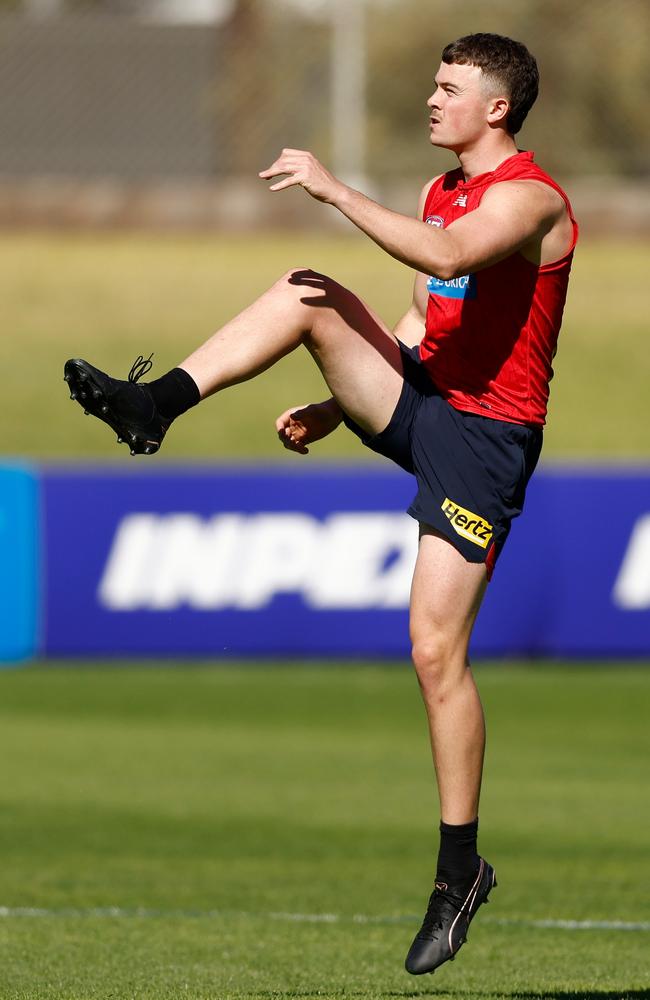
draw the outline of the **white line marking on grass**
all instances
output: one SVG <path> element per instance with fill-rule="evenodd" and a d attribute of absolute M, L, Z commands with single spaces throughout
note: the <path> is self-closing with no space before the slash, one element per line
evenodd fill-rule
<path fill-rule="evenodd" d="M 650 922 L 603 921 L 591 920 L 581 920 L 542 919 L 538 920 L 495 918 L 483 918 L 492 923 L 506 926 L 512 925 L 543 929 L 584 930 L 610 930 L 633 931 L 650 931 Z"/>
<path fill-rule="evenodd" d="M 341 917 L 337 914 L 329 913 L 312 914 L 288 912 L 272 912 L 267 915 L 271 920 L 294 922 L 321 923 L 336 923 L 341 921 Z M 258 915 L 263 917 L 263 914 Z"/>
<path fill-rule="evenodd" d="M 395 924 L 415 924 L 420 919 L 414 915 L 376 915 L 360 914 L 346 915 L 331 913 L 263 912 L 217 910 L 195 910 L 109 907 L 52 909 L 32 907 L 12 907 L 0 906 L 0 919 L 27 918 L 136 918 L 144 919 L 171 918 L 217 919 L 222 918 L 248 918 L 287 922 L 314 923 L 349 923 L 386 925 Z M 501 918 L 485 916 L 481 922 L 502 926 L 575 931 L 601 930 L 650 932 L 650 922 L 591 920 Z"/>

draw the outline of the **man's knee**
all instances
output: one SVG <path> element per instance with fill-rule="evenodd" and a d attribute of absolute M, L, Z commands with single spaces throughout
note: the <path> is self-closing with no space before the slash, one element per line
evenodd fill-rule
<path fill-rule="evenodd" d="M 329 276 L 308 268 L 296 268 L 289 270 L 280 280 L 285 287 L 291 289 L 301 305 L 307 307 L 305 337 L 306 344 L 318 351 L 331 344 L 331 335 L 340 331 L 341 321 L 354 328 L 358 327 L 357 315 L 362 309 L 360 301 L 351 291 Z"/>
<path fill-rule="evenodd" d="M 466 651 L 458 648 L 458 644 L 443 630 L 432 630 L 425 636 L 414 638 L 412 649 L 412 658 L 423 696 L 426 701 L 443 701 L 451 689 L 462 680 L 467 666 Z"/>
<path fill-rule="evenodd" d="M 278 281 L 276 287 L 308 309 L 310 314 L 309 323 L 311 333 L 326 332 L 331 323 L 329 321 L 333 314 L 341 314 L 349 307 L 348 303 L 351 293 L 332 278 L 307 267 L 292 267 Z"/>
<path fill-rule="evenodd" d="M 289 285 L 294 288 L 304 287 L 306 289 L 323 287 L 336 284 L 330 277 L 311 268 L 304 266 L 293 266 L 279 280 L 280 283 Z"/>

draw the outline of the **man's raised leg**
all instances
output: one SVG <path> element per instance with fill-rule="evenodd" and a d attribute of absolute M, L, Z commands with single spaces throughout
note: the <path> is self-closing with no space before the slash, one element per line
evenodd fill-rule
<path fill-rule="evenodd" d="M 468 562 L 438 531 L 423 524 L 411 595 L 411 634 L 413 659 L 426 709 L 441 809 L 441 839 L 435 885 L 422 927 L 413 942 L 406 961 L 406 969 L 413 974 L 430 972 L 454 956 L 466 938 L 469 923 L 495 883 L 494 870 L 479 856 L 476 847 L 479 801 L 485 741 L 485 731 L 482 707 L 467 659 L 470 635 L 486 588 L 486 566 Z"/>
<path fill-rule="evenodd" d="M 382 322 L 358 297 L 329 277 L 303 267 L 288 272 L 256 301 L 218 331 L 179 366 L 193 377 L 203 398 L 222 389 L 260 374 L 301 344 L 307 347 L 319 366 L 331 391 L 343 409 L 369 433 L 378 433 L 389 423 L 401 391 L 402 371 L 400 351 L 395 339 Z"/>
<path fill-rule="evenodd" d="M 402 389 L 402 364 L 398 343 L 382 322 L 359 298 L 332 279 L 302 267 L 288 272 L 256 301 L 218 331 L 171 372 L 146 385 L 137 381 L 144 372 L 134 368 L 128 381 L 116 380 L 78 358 L 66 363 L 65 376 L 73 397 L 89 412 L 103 420 L 131 445 L 132 452 L 156 452 L 172 420 L 207 396 L 256 376 L 302 344 L 311 352 L 338 404 L 368 433 L 379 433 L 389 423 Z"/>

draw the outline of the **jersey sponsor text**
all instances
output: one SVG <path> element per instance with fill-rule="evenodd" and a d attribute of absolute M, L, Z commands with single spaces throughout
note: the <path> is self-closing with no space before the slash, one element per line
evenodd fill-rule
<path fill-rule="evenodd" d="M 427 281 L 427 289 L 430 295 L 446 298 L 461 299 L 476 299 L 476 276 L 473 274 L 469 274 L 446 280 L 440 279 L 434 276 L 430 276 Z"/>

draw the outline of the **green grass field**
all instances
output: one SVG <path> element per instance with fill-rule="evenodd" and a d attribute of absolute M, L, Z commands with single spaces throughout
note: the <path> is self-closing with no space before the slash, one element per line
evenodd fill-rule
<path fill-rule="evenodd" d="M 93 420 L 83 421 L 77 407 L 68 401 L 61 377 L 65 358 L 79 355 L 124 378 L 135 356 L 155 351 L 156 374 L 174 366 L 217 327 L 242 308 L 292 265 L 308 265 L 326 272 L 358 292 L 392 325 L 410 302 L 412 274 L 361 237 L 288 235 L 156 237 L 136 234 L 94 235 L 0 235 L 0 287 L 4 332 L 0 348 L 1 367 L 12 375 L 3 388 L 4 419 L 0 427 L 0 454 L 74 458 L 84 456 L 129 461 L 124 449 L 118 451 L 111 434 Z M 544 458 L 649 458 L 647 389 L 650 378 L 650 354 L 647 348 L 647 275 L 650 264 L 650 242 L 582 242 L 577 253 L 556 366 Z M 326 396 L 325 386 L 307 352 L 299 352 L 254 382 L 227 392 L 184 417 L 166 441 L 161 459 L 238 459 L 271 455 L 294 463 L 302 460 L 281 451 L 274 433 L 274 418 L 286 407 Z M 315 456 L 372 459 L 352 435 L 342 429 L 312 451 Z"/>
<path fill-rule="evenodd" d="M 407 664 L 295 668 L 250 666 L 105 669 L 57 664 L 0 673 L 2 854 L 0 997 L 4 1000 L 123 998 L 249 999 L 438 997 L 472 1000 L 640 1000 L 649 997 L 650 912 L 648 870 L 647 729 L 650 671 L 621 665 L 480 665 L 477 672 L 490 727 L 482 814 L 482 849 L 498 870 L 499 887 L 475 921 L 461 957 L 425 979 L 408 978 L 401 964 L 426 902 L 433 870 L 436 812 L 424 719 L 416 684 Z M 602 920 L 636 927 L 598 928 Z"/>

